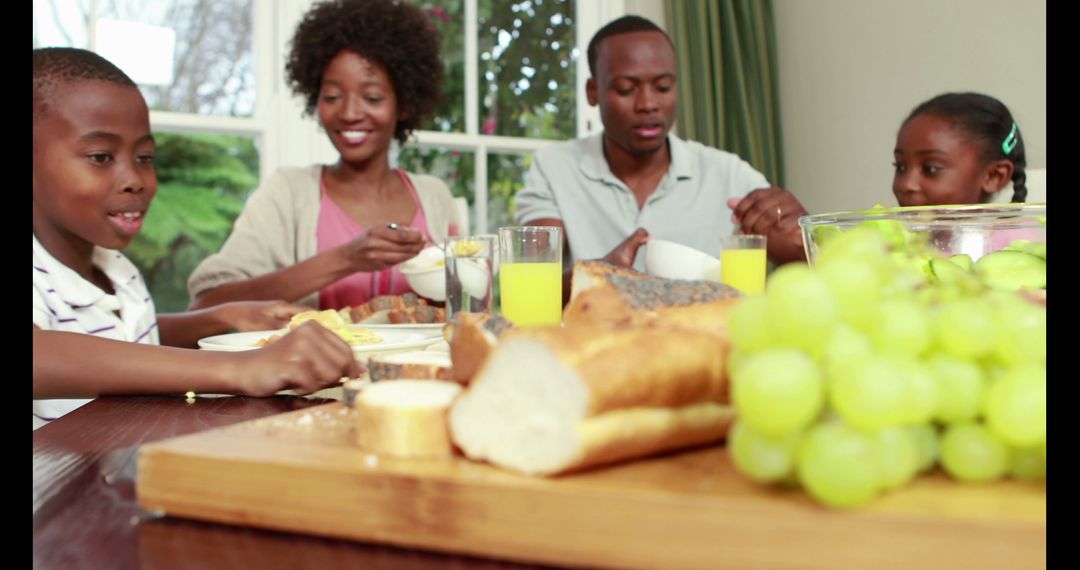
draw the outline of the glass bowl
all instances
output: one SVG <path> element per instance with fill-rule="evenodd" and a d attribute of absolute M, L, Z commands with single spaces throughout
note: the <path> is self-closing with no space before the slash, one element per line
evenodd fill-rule
<path fill-rule="evenodd" d="M 812 264 L 824 240 L 839 231 L 847 231 L 860 226 L 874 226 L 888 236 L 890 243 L 900 249 L 908 242 L 926 243 L 945 256 L 967 254 L 974 261 L 987 254 L 1001 249 L 1018 240 L 1027 240 L 1033 243 L 1046 243 L 1046 203 L 1026 204 L 994 204 L 881 208 L 804 216 L 799 219 L 808 261 Z"/>

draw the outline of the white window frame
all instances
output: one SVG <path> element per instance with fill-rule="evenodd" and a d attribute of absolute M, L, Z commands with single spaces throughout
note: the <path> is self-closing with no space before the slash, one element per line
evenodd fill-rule
<path fill-rule="evenodd" d="M 256 77 L 256 104 L 252 118 L 235 118 L 151 110 L 150 119 L 154 130 L 169 132 L 210 133 L 254 137 L 259 150 L 260 178 L 264 179 L 281 167 L 334 162 L 338 155 L 314 119 L 303 116 L 304 102 L 293 95 L 285 83 L 284 69 L 288 53 L 288 42 L 301 18 L 316 0 L 254 0 L 253 5 L 254 32 L 253 55 Z M 482 134 L 479 130 L 479 75 L 477 0 L 464 0 L 466 119 L 465 133 L 448 133 L 433 131 L 416 131 L 409 146 L 417 148 L 445 148 L 473 153 L 475 157 L 474 185 L 475 199 L 472 208 L 472 225 L 477 233 L 489 233 L 487 208 L 488 194 L 488 152 L 527 154 L 555 141 Z M 577 136 L 585 136 L 600 130 L 599 110 L 588 105 L 585 95 L 585 83 L 589 76 L 586 50 L 589 39 L 605 23 L 626 13 L 624 0 L 577 0 L 575 26 L 578 50 L 576 88 Z M 88 39 L 89 49 L 94 50 L 98 0 L 90 0 Z"/>

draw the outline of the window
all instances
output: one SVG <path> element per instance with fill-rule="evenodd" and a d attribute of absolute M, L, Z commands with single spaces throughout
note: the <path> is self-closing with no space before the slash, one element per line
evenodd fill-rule
<path fill-rule="evenodd" d="M 128 252 L 143 272 L 160 311 L 182 310 L 187 306 L 186 277 L 202 257 L 216 250 L 227 235 L 246 195 L 278 167 L 335 161 L 336 153 L 313 119 L 303 116 L 303 102 L 289 91 L 283 79 L 287 45 L 299 20 L 315 0 L 214 0 L 34 0 L 34 46 L 76 46 L 98 51 L 134 77 L 151 107 L 151 120 L 159 145 L 160 190 L 143 231 Z M 446 72 L 443 107 L 392 160 L 408 170 L 438 175 L 470 203 L 472 233 L 488 233 L 511 222 L 512 203 L 534 151 L 550 142 L 588 134 L 599 125 L 598 113 L 584 101 L 585 45 L 600 24 L 620 15 L 622 2 L 595 2 L 584 0 L 410 0 L 425 10 L 442 35 Z M 134 48 L 117 40 L 138 38 Z"/>

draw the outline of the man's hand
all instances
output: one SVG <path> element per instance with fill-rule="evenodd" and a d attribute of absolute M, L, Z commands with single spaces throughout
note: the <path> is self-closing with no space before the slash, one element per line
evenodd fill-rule
<path fill-rule="evenodd" d="M 808 213 L 794 195 L 784 189 L 774 186 L 754 190 L 742 198 L 733 198 L 728 201 L 728 205 L 733 211 L 733 220 L 739 227 L 743 233 L 765 235 L 767 239 L 767 248 L 769 259 L 778 264 L 794 261 L 805 261 L 802 232 L 798 222 L 799 217 Z"/>
<path fill-rule="evenodd" d="M 629 236 L 604 257 L 603 261 L 625 268 L 632 268 L 635 259 L 639 248 L 647 242 L 650 237 L 647 231 L 643 228 L 638 228 Z"/>

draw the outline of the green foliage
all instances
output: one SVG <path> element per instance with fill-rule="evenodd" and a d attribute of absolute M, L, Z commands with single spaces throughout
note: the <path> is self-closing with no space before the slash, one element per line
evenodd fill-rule
<path fill-rule="evenodd" d="M 490 155 L 489 163 L 488 226 L 492 232 L 499 227 L 514 225 L 513 218 L 516 194 L 523 186 L 524 174 L 532 163 L 532 155 L 504 155 Z"/>
<path fill-rule="evenodd" d="M 243 207 L 245 198 L 258 183 L 258 154 L 252 139 L 221 135 L 184 135 L 155 132 L 156 149 L 155 156 L 159 181 L 158 192 L 147 215 L 142 230 L 125 252 L 139 268 L 146 280 L 159 312 L 183 311 L 189 303 L 186 285 L 187 278 L 201 260 L 221 247 Z"/>
<path fill-rule="evenodd" d="M 476 127 L 483 134 L 563 140 L 576 135 L 576 83 L 575 0 L 478 0 L 480 123 Z M 443 89 L 445 102 L 423 128 L 446 132 L 465 132 L 464 71 L 464 1 L 412 0 L 427 12 L 431 23 L 441 33 L 445 72 Z M 450 185 L 452 194 L 466 198 L 472 208 L 475 203 L 474 173 L 475 159 L 474 153 L 439 149 L 406 147 L 399 153 L 398 164 L 406 170 L 438 176 Z M 514 197 L 520 188 L 531 156 L 490 154 L 488 158 L 488 228 L 474 228 L 476 232 L 491 231 L 500 226 L 512 224 Z M 508 42 L 500 44 L 500 36 Z"/>
<path fill-rule="evenodd" d="M 481 131 L 506 136 L 554 139 L 572 138 L 576 132 L 576 63 L 578 56 L 575 33 L 575 5 L 573 0 L 526 0 L 515 2 L 480 0 L 478 9 L 480 63 Z"/>

